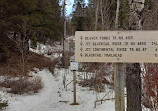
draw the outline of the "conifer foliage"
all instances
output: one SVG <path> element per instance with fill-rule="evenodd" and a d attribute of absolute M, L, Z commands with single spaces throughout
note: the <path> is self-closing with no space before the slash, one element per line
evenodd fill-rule
<path fill-rule="evenodd" d="M 59 39 L 62 33 L 60 31 L 62 28 L 61 21 L 62 23 L 61 18 L 59 2 L 58 0 L 13 0 L 15 1 L 9 0 L 1 0 L 0 3 L 0 39 L 9 38 L 5 40 L 7 40 L 12 39 L 14 43 L 16 40 L 19 50 L 25 58 L 27 57 L 29 48 L 29 40 L 34 41 L 30 43 L 32 43 L 35 48 L 37 41 L 45 42 L 46 40 L 51 39 Z M 0 44 L 1 46 L 0 50 L 3 50 L 0 53 L 7 51 L 7 46 L 4 46 L 4 44 Z"/>

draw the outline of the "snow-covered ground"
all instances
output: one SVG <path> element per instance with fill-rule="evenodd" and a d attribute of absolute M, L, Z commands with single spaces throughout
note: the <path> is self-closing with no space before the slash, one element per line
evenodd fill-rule
<path fill-rule="evenodd" d="M 77 84 L 77 103 L 79 103 L 79 105 L 69 105 L 74 102 L 73 101 L 73 83 L 67 86 L 67 92 L 63 84 L 63 78 L 65 74 L 66 80 L 66 84 L 67 84 L 73 80 L 72 72 L 68 71 L 70 70 L 62 69 L 57 69 L 56 67 L 54 75 L 47 69 L 44 69 L 41 71 L 38 70 L 36 75 L 33 71 L 29 73 L 34 76 L 39 76 L 42 80 L 43 86 L 44 86 L 37 94 L 29 95 L 23 94 L 25 95 L 19 95 L 9 94 L 5 92 L 3 88 L 1 88 L 0 92 L 0 96 L 1 94 L 3 100 L 8 100 L 9 106 L 2 110 L 5 111 L 115 111 L 114 100 L 104 101 L 103 104 L 97 103 L 97 105 L 95 109 L 94 106 L 94 102 L 96 99 L 96 92 L 92 90 L 91 89 L 90 91 L 88 87 L 82 87 Z M 44 55 L 49 57 L 53 59 L 58 57 L 61 56 L 61 52 L 58 53 L 58 51 L 61 51 L 62 46 L 57 44 L 57 45 L 52 47 L 52 46 L 47 45 L 39 44 L 36 50 L 30 48 L 30 51 L 32 51 L 39 54 L 44 54 Z M 106 92 L 97 94 L 99 100 L 100 99 L 110 90 L 107 87 Z M 105 99 L 112 98 L 115 96 L 112 92 L 111 94 L 105 97 Z M 54 52 L 56 52 L 51 55 L 45 55 L 50 50 Z M 81 73 L 77 73 L 77 78 L 79 81 L 79 74 L 81 78 L 82 77 Z"/>
<path fill-rule="evenodd" d="M 29 50 L 39 54 L 45 54 L 49 51 L 58 52 L 62 51 L 62 44 L 61 46 L 59 42 L 54 42 L 54 46 L 49 45 L 47 44 L 45 45 L 41 43 L 37 43 L 37 45 L 36 49 L 34 49 L 30 47 L 30 49 Z"/>
<path fill-rule="evenodd" d="M 79 103 L 79 105 L 71 105 L 69 104 L 73 103 L 73 84 L 71 84 L 68 86 L 68 90 L 66 92 L 63 86 L 63 76 L 64 72 L 66 74 L 67 84 L 71 79 L 72 81 L 72 73 L 68 74 L 66 70 L 62 69 L 56 69 L 55 72 L 55 76 L 54 76 L 50 73 L 48 69 L 42 69 L 44 70 L 38 72 L 36 75 L 42 78 L 42 80 L 44 87 L 45 88 L 41 89 L 39 93 L 32 95 L 18 95 L 8 94 L 6 93 L 1 91 L 1 94 L 4 95 L 4 98 L 7 98 L 9 103 L 9 106 L 4 109 L 4 111 L 114 111 L 114 101 L 107 101 L 102 104 L 99 103 L 95 109 L 94 106 L 94 102 L 96 99 L 96 93 L 93 91 L 89 91 L 88 88 L 84 88 L 79 86 L 77 86 L 77 103 Z M 105 93 L 101 93 L 99 97 L 103 97 Z M 67 103 L 63 102 L 59 102 L 62 101 L 68 101 Z"/>

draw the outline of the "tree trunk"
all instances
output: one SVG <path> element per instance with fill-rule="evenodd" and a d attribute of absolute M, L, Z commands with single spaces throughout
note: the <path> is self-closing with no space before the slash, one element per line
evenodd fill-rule
<path fill-rule="evenodd" d="M 65 40 L 64 40 L 66 36 L 66 23 L 65 14 L 66 0 L 64 0 L 63 9 L 63 13 L 64 27 L 64 33 L 62 41 L 63 47 L 62 57 L 63 67 L 65 67 L 65 56 L 64 53 L 65 55 L 64 51 L 65 53 L 64 46 L 65 46 L 64 43 Z"/>
<path fill-rule="evenodd" d="M 102 26 L 102 30 L 104 30 L 104 20 L 103 7 L 103 0 L 100 1 L 101 12 L 101 16 Z"/>
<path fill-rule="evenodd" d="M 127 95 L 127 111 L 142 111 L 141 104 L 141 88 L 142 90 L 141 85 L 141 74 L 140 76 L 141 70 L 140 65 L 139 63 L 135 63 L 133 64 L 127 64 L 126 69 L 127 74 L 126 77 L 127 77 L 126 79 Z"/>
<path fill-rule="evenodd" d="M 119 26 L 118 21 L 119 16 L 120 4 L 120 0 L 117 0 L 117 7 L 116 12 L 115 25 L 115 29 L 118 29 Z"/>
<path fill-rule="evenodd" d="M 142 86 L 141 79 L 141 73 L 140 75 L 141 71 L 140 65 L 139 63 L 135 63 L 133 64 L 127 64 L 126 69 L 126 75 L 127 73 L 126 78 L 127 76 L 126 80 L 127 94 L 127 111 L 142 111 L 141 102 L 142 87 L 140 86 Z M 143 22 L 142 17 L 142 12 L 144 8 L 144 0 L 129 0 L 130 10 L 129 25 L 129 29 L 132 30 L 142 30 L 142 26 Z"/>
<path fill-rule="evenodd" d="M 17 40 L 16 36 L 16 32 L 14 32 L 13 39 L 15 42 Z"/>
<path fill-rule="evenodd" d="M 99 0 L 96 1 L 96 5 L 95 18 L 95 31 L 97 31 L 98 23 L 98 16 L 99 4 Z"/>
<path fill-rule="evenodd" d="M 31 37 L 28 37 L 32 34 L 28 34 L 28 32 L 26 28 L 27 25 L 26 22 L 25 20 L 21 27 L 22 31 L 21 33 L 20 42 L 18 47 L 20 52 L 21 52 L 22 64 L 22 73 L 25 74 L 26 64 L 27 59 L 29 54 L 29 38 Z"/>

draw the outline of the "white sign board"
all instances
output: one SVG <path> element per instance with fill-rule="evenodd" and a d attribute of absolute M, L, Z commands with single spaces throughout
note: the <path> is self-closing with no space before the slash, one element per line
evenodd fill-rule
<path fill-rule="evenodd" d="M 124 63 L 122 62 L 136 63 L 134 62 L 158 63 L 158 31 L 77 31 L 75 34 L 75 61 L 80 62 L 119 62 Z"/>
<path fill-rule="evenodd" d="M 72 60 L 70 62 L 70 67 L 71 71 L 78 71 L 78 62 L 76 62 Z"/>

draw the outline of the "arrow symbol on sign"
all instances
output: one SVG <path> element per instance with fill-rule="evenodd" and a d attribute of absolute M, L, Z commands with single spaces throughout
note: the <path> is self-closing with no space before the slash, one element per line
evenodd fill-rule
<path fill-rule="evenodd" d="M 80 39 L 82 40 L 83 38 L 81 35 Z"/>
<path fill-rule="evenodd" d="M 83 48 L 81 47 L 80 49 L 82 53 Z"/>
<path fill-rule="evenodd" d="M 81 46 L 83 45 L 82 41 L 81 44 L 80 42 Z"/>
<path fill-rule="evenodd" d="M 82 57 L 83 56 L 81 52 L 80 56 Z"/>

